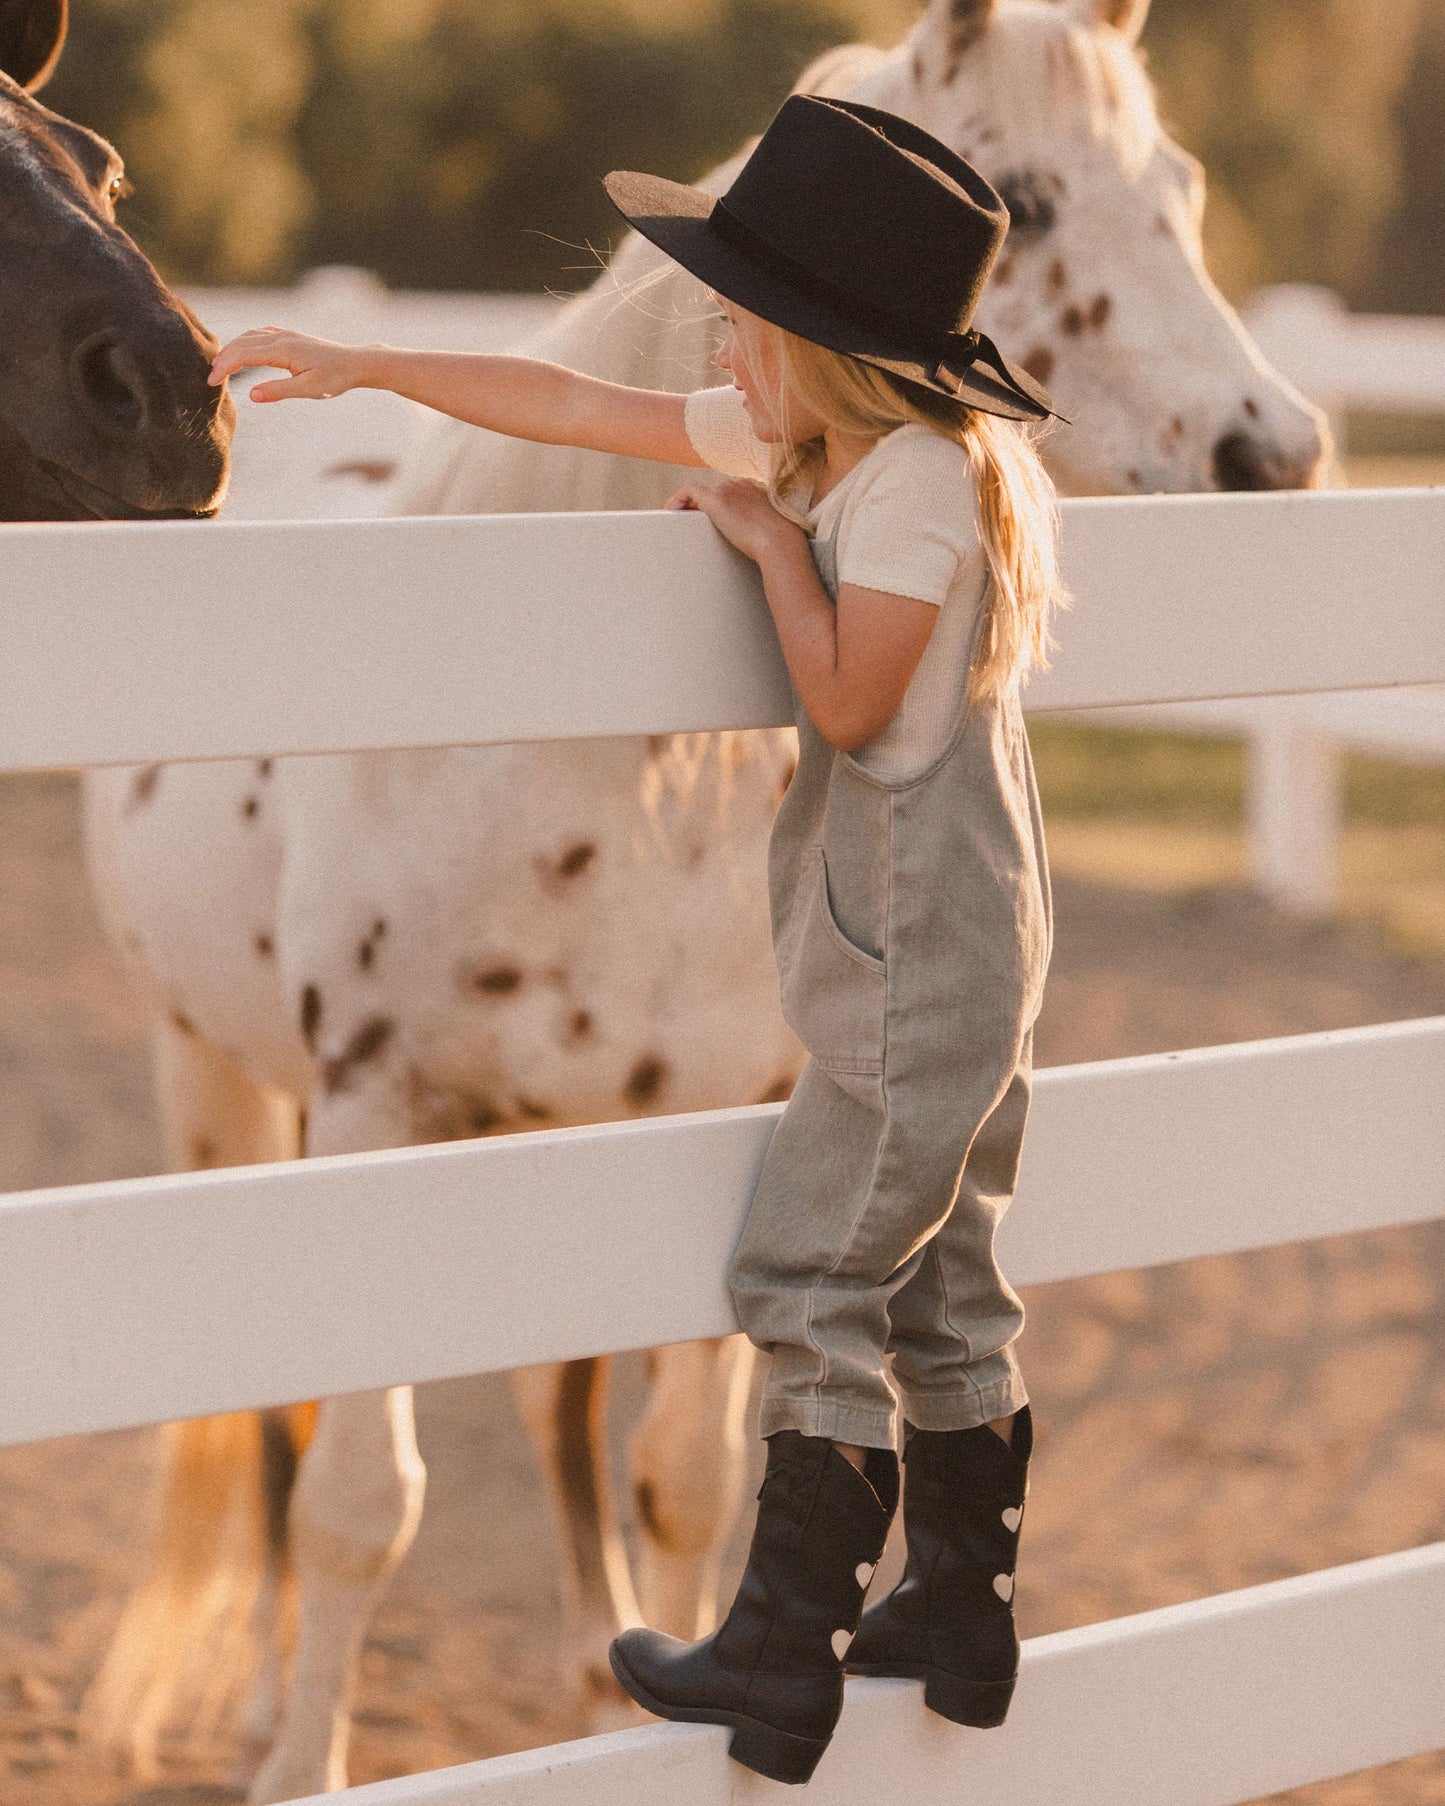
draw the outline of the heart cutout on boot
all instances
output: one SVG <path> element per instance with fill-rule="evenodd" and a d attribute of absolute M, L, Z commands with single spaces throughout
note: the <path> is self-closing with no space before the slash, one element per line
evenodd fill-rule
<path fill-rule="evenodd" d="M 1021 1508 L 1010 1507 L 1003 1510 L 1001 1514 L 1002 1522 L 1011 1533 L 1017 1532 L 1021 1523 L 1023 1513 Z"/>
<path fill-rule="evenodd" d="M 866 1591 L 875 1571 L 875 1565 L 864 1562 L 859 1563 L 855 1571 L 855 1576 L 860 1589 Z"/>
<path fill-rule="evenodd" d="M 830 1640 L 831 1646 L 836 1658 L 841 1662 L 853 1640 L 853 1633 L 841 1628 L 832 1633 Z"/>
<path fill-rule="evenodd" d="M 1014 1590 L 1014 1578 L 1012 1574 L 1001 1574 L 995 1576 L 992 1583 L 995 1593 L 1006 1603 L 1011 1600 Z"/>

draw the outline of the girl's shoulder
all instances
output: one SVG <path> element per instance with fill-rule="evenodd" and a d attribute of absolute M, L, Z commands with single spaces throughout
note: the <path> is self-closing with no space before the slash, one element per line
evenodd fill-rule
<path fill-rule="evenodd" d="M 878 441 L 858 467 L 847 510 L 849 514 L 884 512 L 902 516 L 906 521 L 951 536 L 950 528 L 963 542 L 974 534 L 977 515 L 977 490 L 974 466 L 965 447 L 924 425 L 911 422 L 893 430 Z"/>
<path fill-rule="evenodd" d="M 965 448 L 923 425 L 909 423 L 882 437 L 855 470 L 856 480 L 844 500 L 838 520 L 838 556 L 840 580 L 940 604 L 959 582 L 973 589 L 981 555 L 975 476 Z"/>
<path fill-rule="evenodd" d="M 877 483 L 919 480 L 931 486 L 943 485 L 948 495 L 970 497 L 975 487 L 973 468 L 968 452 L 956 441 L 920 423 L 907 423 L 882 436 L 865 458 L 859 473 L 869 486 Z"/>

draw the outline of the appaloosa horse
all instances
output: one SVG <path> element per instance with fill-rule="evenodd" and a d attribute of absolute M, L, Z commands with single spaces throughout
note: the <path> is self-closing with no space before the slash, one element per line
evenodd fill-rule
<path fill-rule="evenodd" d="M 801 1059 L 778 1014 L 765 911 L 764 856 L 771 816 L 792 757 L 788 734 L 701 736 L 168 767 L 96 776 L 88 793 L 92 873 L 117 941 L 133 954 L 156 1006 L 158 1060 L 173 1160 L 190 1167 L 285 1157 L 304 1151 L 330 1153 L 748 1102 L 785 1094 Z M 1061 487 L 1077 493 L 1287 487 L 1316 481 L 1326 453 L 1319 418 L 1266 367 L 1204 272 L 1199 235 L 1201 172 L 1163 133 L 1133 44 L 1147 7 L 1139 0 L 936 0 L 898 50 L 835 52 L 804 81 L 907 114 L 976 160 L 1006 195 L 1014 225 L 979 323 L 1046 380 L 1073 423 L 1046 450 Z M 424 1482 L 406 1389 L 326 1401 L 302 1457 L 288 1517 L 300 1623 L 276 1739 L 251 1798 L 270 1801 L 342 1786 L 355 1655 L 378 1592 L 415 1532 Z M 738 1339 L 657 1352 L 654 1391 L 633 1452 L 643 1608 L 650 1620 L 691 1635 L 711 1618 L 718 1547 L 737 1498 L 749 1353 Z M 591 1360 L 522 1375 L 518 1393 L 558 1501 L 581 1667 L 601 1689 L 607 1638 L 637 1611 L 599 1451 L 605 1363 Z M 711 382 L 715 314 L 700 291 L 633 239 L 607 276 L 538 342 L 543 354 L 611 378 L 682 390 Z M 410 475 L 414 512 L 656 506 L 675 473 L 443 427 Z M 242 1421 L 229 1438 L 212 1424 L 186 1429 L 179 1444 L 156 1577 L 138 1599 L 102 1688 L 116 1720 L 155 1727 L 184 1637 L 158 1651 L 147 1627 L 205 1594 L 203 1501 L 221 1484 L 205 1447 L 227 1451 L 235 1486 L 251 1485 L 259 1436 Z"/>
<path fill-rule="evenodd" d="M 102 138 L 46 109 L 34 97 L 57 62 L 65 34 L 65 0 L 0 0 L 0 521 L 206 517 L 216 512 L 225 486 L 234 409 L 205 380 L 214 342 L 116 223 L 115 205 L 126 189 L 121 159 Z"/>

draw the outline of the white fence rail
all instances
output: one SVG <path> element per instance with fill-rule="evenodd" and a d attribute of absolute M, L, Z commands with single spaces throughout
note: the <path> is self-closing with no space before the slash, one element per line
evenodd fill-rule
<path fill-rule="evenodd" d="M 1120 724 L 1242 736 L 1248 745 L 1247 830 L 1253 876 L 1264 892 L 1293 910 L 1314 914 L 1334 907 L 1339 885 L 1342 750 L 1349 747 L 1427 763 L 1445 763 L 1445 694 L 1424 692 L 1382 706 L 1377 698 L 1343 695 L 1287 705 L 1220 702 L 1193 711 L 1120 718 Z M 242 409 L 228 520 L 366 518 L 387 514 L 394 489 L 392 475 L 421 428 L 425 412 L 394 396 L 362 391 L 326 409 Z M 1247 323 L 1270 361 L 1339 422 L 1351 407 L 1412 413 L 1445 412 L 1445 321 L 1350 314 L 1331 292 L 1301 285 L 1261 290 L 1245 308 Z M 444 294 L 390 291 L 365 271 L 339 267 L 314 270 L 292 290 L 195 290 L 187 298 L 223 338 L 265 320 L 348 340 L 384 339 L 425 348 L 505 350 L 548 322 L 558 302 L 548 296 Z"/>
<path fill-rule="evenodd" d="M 722 1267 L 776 1112 L 767 1107 L 269 1167 L 37 1192 L 0 1200 L 0 1432 L 17 1439 L 685 1337 L 731 1327 Z M 15 767 L 754 724 L 786 718 L 786 686 L 756 583 L 696 518 L 533 516 L 469 521 L 7 528 L 9 658 L 0 677 L 0 764 Z M 820 1805 L 1147 1801 L 1217 1806 L 1445 1745 L 1445 1549 L 1436 1547 L 1036 1641 L 1010 1726 L 980 1737 L 930 1719 L 905 1685 L 857 1683 L 837 1746 L 812 1786 Z M 1042 1073 L 1021 1195 L 1007 1222 L 1008 1260 L 1023 1280 L 1105 1270 L 1445 1214 L 1445 1020 Z M 1434 585 L 1445 543 L 1445 494 L 1339 494 L 1076 503 L 1067 509 L 1065 566 L 1078 600 L 1039 705 L 1072 708 L 1445 680 L 1445 619 Z M 725 1762 L 719 1733 L 662 1726 L 358 1790 L 368 1806 L 751 1801 L 765 1785 Z"/>
<path fill-rule="evenodd" d="M 1247 746 L 1247 827 L 1253 876 L 1260 889 L 1288 908 L 1304 914 L 1327 913 L 1339 899 L 1342 816 L 1342 753 L 1348 749 L 1430 765 L 1445 764 L 1445 691 L 1425 691 L 1390 699 L 1344 694 L 1292 704 L 1215 703 L 1211 707 L 1141 718 L 1128 724 L 1243 736 Z M 1330 416 L 1341 439 L 1347 411 L 1357 409 L 1421 415 L 1445 413 L 1445 320 L 1350 314 L 1335 294 L 1315 287 L 1285 285 L 1260 291 L 1245 309 L 1245 320 L 1268 360 Z"/>
<path fill-rule="evenodd" d="M 0 1442 L 29 1440 L 730 1333 L 736 1324 L 722 1278 L 781 1106 L 770 1106 L 11 1195 L 0 1202 Z M 1041 1071 L 1020 1190 L 1000 1237 L 1012 1279 L 1030 1284 L 1430 1219 L 1445 1213 L 1445 1018 Z"/>
<path fill-rule="evenodd" d="M 786 684 L 756 575 L 698 516 L 530 515 L 316 523 L 45 525 L 6 528 L 6 659 L 0 669 L 0 769 L 768 725 L 792 721 Z M 1445 681 L 1445 618 L 1438 579 L 1445 562 L 1445 493 L 1300 493 L 1108 499 L 1065 504 L 1064 553 L 1074 601 L 1057 666 L 1029 686 L 1032 709 L 1072 709 Z M 1372 632 L 1357 631 L 1366 596 Z"/>

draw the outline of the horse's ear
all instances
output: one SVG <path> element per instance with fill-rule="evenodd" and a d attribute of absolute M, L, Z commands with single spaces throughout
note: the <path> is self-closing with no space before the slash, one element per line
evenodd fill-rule
<path fill-rule="evenodd" d="M 1120 31 L 1131 43 L 1137 41 L 1142 33 L 1152 0 L 1071 0 L 1073 9 L 1087 25 L 1105 24 Z"/>
<path fill-rule="evenodd" d="M 920 34 L 940 46 L 942 79 L 945 84 L 952 80 L 964 55 L 984 33 L 997 9 L 997 0 L 932 0 L 920 26 Z"/>
<path fill-rule="evenodd" d="M 67 26 L 67 0 L 0 0 L 0 69 L 23 88 L 32 93 L 42 87 L 53 71 L 64 43 Z"/>

